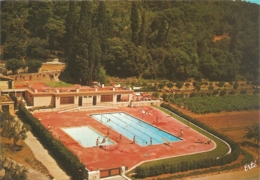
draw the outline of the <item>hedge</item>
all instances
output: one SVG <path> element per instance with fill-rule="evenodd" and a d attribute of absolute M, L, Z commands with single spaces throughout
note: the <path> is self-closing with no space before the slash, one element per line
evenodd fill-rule
<path fill-rule="evenodd" d="M 231 153 L 219 158 L 203 158 L 203 157 L 199 160 L 193 160 L 183 161 L 182 163 L 178 164 L 171 163 L 163 164 L 156 165 L 148 167 L 138 166 L 135 170 L 136 176 L 134 177 L 138 178 L 142 178 L 164 174 L 173 173 L 183 172 L 185 171 L 198 169 L 211 167 L 218 166 L 222 166 L 226 164 L 230 163 L 234 161 L 239 157 L 240 153 L 240 149 L 239 145 L 225 135 L 221 134 L 197 120 L 186 115 L 174 108 L 168 104 L 163 103 L 162 102 L 161 107 L 165 108 L 174 113 L 178 115 L 196 125 L 202 128 L 212 134 L 227 142 L 230 146 L 232 150 Z"/>
<path fill-rule="evenodd" d="M 225 171 L 240 168 L 240 167 L 253 161 L 254 159 L 254 157 L 249 153 L 242 149 L 241 150 L 241 154 L 245 155 L 244 156 L 244 159 L 239 163 L 234 164 L 230 165 L 227 165 L 219 167 L 208 168 L 203 170 L 199 170 L 193 171 L 188 173 L 175 175 L 163 178 L 158 178 L 158 180 L 165 180 L 180 179 L 186 177 L 192 176 L 196 176 L 202 174 L 212 173 L 214 172 Z"/>
<path fill-rule="evenodd" d="M 30 125 L 32 130 L 32 132 L 38 139 L 48 150 L 56 161 L 61 165 L 65 172 L 67 172 L 72 178 L 73 179 L 82 179 L 86 178 L 86 176 L 85 165 L 81 163 L 77 156 L 72 153 L 66 146 L 52 136 L 50 132 L 42 125 L 40 121 L 36 118 L 22 105 L 20 105 L 19 108 L 19 116 L 22 121 Z"/>

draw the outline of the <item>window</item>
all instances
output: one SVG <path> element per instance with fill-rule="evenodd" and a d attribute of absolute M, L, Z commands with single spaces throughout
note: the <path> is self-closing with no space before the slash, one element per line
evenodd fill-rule
<path fill-rule="evenodd" d="M 74 104 L 74 97 L 60 97 L 60 104 Z"/>
<path fill-rule="evenodd" d="M 113 102 L 113 95 L 101 95 L 101 102 Z"/>
<path fill-rule="evenodd" d="M 92 96 L 84 96 L 84 98 L 92 98 Z"/>

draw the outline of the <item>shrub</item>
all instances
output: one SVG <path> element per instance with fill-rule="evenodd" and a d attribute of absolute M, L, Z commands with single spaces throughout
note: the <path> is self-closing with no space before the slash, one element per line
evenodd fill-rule
<path fill-rule="evenodd" d="M 260 89 L 255 89 L 253 93 L 254 94 L 260 94 Z"/>
<path fill-rule="evenodd" d="M 213 91 L 211 90 L 215 90 L 214 89 L 213 85 L 209 85 L 208 90 Z"/>
<path fill-rule="evenodd" d="M 190 83 L 185 83 L 186 88 L 188 88 L 190 85 Z"/>
<path fill-rule="evenodd" d="M 218 95 L 219 91 L 218 93 L 218 90 L 213 90 L 212 95 Z"/>
<path fill-rule="evenodd" d="M 163 101 L 168 102 L 169 102 L 168 94 L 164 93 L 161 97 L 163 98 Z"/>
<path fill-rule="evenodd" d="M 225 96 L 227 93 L 228 92 L 224 89 L 220 91 L 220 96 Z"/>
<path fill-rule="evenodd" d="M 244 89 L 240 91 L 240 94 L 247 94 L 247 90 Z"/>
<path fill-rule="evenodd" d="M 236 91 L 234 90 L 231 91 L 227 94 L 234 95 L 236 94 Z"/>
<path fill-rule="evenodd" d="M 201 87 L 201 84 L 196 84 L 195 89 L 198 91 L 200 91 Z"/>
<path fill-rule="evenodd" d="M 154 92 L 152 95 L 153 97 L 158 98 L 159 98 L 159 93 L 158 92 Z"/>
<path fill-rule="evenodd" d="M 221 81 L 217 84 L 218 86 L 219 87 L 223 87 L 225 85 L 225 81 Z"/>
<path fill-rule="evenodd" d="M 192 94 L 191 92 L 189 97 L 191 98 L 192 97 L 196 97 L 196 92 L 192 92 Z"/>

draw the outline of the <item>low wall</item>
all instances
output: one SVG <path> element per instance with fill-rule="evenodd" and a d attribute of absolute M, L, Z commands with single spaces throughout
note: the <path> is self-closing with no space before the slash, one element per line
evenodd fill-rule
<path fill-rule="evenodd" d="M 47 71 L 49 72 L 33 73 L 19 74 L 13 75 L 9 75 L 9 77 L 13 78 L 15 82 L 34 81 L 41 81 L 48 80 L 46 81 L 55 80 L 53 79 L 58 78 L 61 73 L 61 71 Z"/>
<path fill-rule="evenodd" d="M 148 106 L 153 105 L 160 106 L 161 102 L 160 100 L 153 100 L 149 101 L 134 101 L 130 103 L 130 106 L 133 107 L 135 107 Z"/>

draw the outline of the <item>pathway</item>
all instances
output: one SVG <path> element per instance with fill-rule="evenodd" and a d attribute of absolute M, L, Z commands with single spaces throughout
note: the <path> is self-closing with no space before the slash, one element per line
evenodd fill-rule
<path fill-rule="evenodd" d="M 25 142 L 29 147 L 32 151 L 36 159 L 40 161 L 48 170 L 50 174 L 50 175 L 54 177 L 54 179 L 61 180 L 68 180 L 71 178 L 63 171 L 62 171 L 54 159 L 50 156 L 48 152 L 42 145 L 33 135 L 31 132 L 27 132 L 27 137 L 25 141 Z"/>

